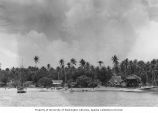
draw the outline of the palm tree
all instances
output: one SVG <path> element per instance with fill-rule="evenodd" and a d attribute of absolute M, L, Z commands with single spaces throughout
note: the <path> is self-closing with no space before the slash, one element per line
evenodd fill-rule
<path fill-rule="evenodd" d="M 157 85 L 156 82 L 155 77 L 156 79 L 156 70 L 157 72 L 156 67 L 152 62 L 151 66 L 150 71 L 151 69 L 152 77 L 152 85 Z"/>
<path fill-rule="evenodd" d="M 118 60 L 119 60 L 117 56 L 115 54 L 112 58 L 112 59 L 114 66 L 115 74 L 117 74 L 119 70 L 118 69 L 118 64 L 119 64 Z"/>
<path fill-rule="evenodd" d="M 87 62 L 83 59 L 81 59 L 80 62 L 81 67 L 84 68 L 84 67 L 86 63 Z"/>
<path fill-rule="evenodd" d="M 125 75 L 126 77 L 128 73 L 127 73 L 128 61 L 129 63 L 128 58 L 126 58 L 124 62 L 125 68 Z"/>
<path fill-rule="evenodd" d="M 67 78 L 65 72 L 65 71 L 64 58 L 63 60 L 62 58 L 59 62 L 60 65 L 62 70 L 60 71 L 62 71 L 65 78 L 65 84 L 67 82 Z"/>
<path fill-rule="evenodd" d="M 39 57 L 38 56 L 34 56 L 35 68 L 37 67 L 37 63 L 39 62 Z M 37 71 L 39 70 L 35 70 L 35 76 L 37 76 Z M 37 83 L 36 81 L 36 85 L 37 87 Z"/>
<path fill-rule="evenodd" d="M 64 66 L 64 59 L 60 59 L 59 63 L 62 69 Z"/>
<path fill-rule="evenodd" d="M 90 63 L 88 62 L 86 62 L 85 65 L 86 70 L 89 71 L 90 71 Z"/>
<path fill-rule="evenodd" d="M 88 62 L 87 61 L 85 65 L 87 66 L 85 67 L 90 67 L 90 63 Z"/>
<path fill-rule="evenodd" d="M 70 61 L 69 63 L 68 61 L 67 66 L 70 70 L 71 65 Z"/>
<path fill-rule="evenodd" d="M 58 81 L 60 79 L 59 75 L 60 71 L 60 67 L 58 66 L 56 69 L 56 70 L 58 74 Z"/>
<path fill-rule="evenodd" d="M 74 74 L 75 70 L 75 66 L 77 62 L 76 59 L 72 58 L 70 59 L 70 63 L 71 69 L 70 67 L 71 78 Z"/>
<path fill-rule="evenodd" d="M 0 63 L 0 71 L 1 69 L 2 63 Z"/>
<path fill-rule="evenodd" d="M 102 67 L 103 61 L 98 61 L 100 69 Z"/>
<path fill-rule="evenodd" d="M 118 65 L 119 62 L 117 61 L 119 60 L 117 56 L 115 54 L 112 58 L 112 60 L 114 64 L 114 65 Z"/>
<path fill-rule="evenodd" d="M 76 65 L 77 61 L 73 58 L 70 60 L 70 62 L 72 66 Z"/>
<path fill-rule="evenodd" d="M 50 70 L 50 66 L 51 68 L 50 64 L 47 64 L 47 69 Z"/>
<path fill-rule="evenodd" d="M 69 81 L 69 76 L 71 78 L 72 69 L 71 68 L 71 63 L 69 61 L 67 64 L 67 68 L 65 69 L 66 71 L 66 75 L 65 76 L 67 77 L 67 81 Z"/>
<path fill-rule="evenodd" d="M 34 57 L 35 66 L 36 68 L 38 61 L 39 63 L 39 57 L 37 56 Z"/>

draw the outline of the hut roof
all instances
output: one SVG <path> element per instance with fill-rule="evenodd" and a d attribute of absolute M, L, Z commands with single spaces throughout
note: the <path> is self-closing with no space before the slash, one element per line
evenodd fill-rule
<path fill-rule="evenodd" d="M 33 81 L 27 81 L 23 84 L 28 84 L 29 85 L 33 84 Z"/>
<path fill-rule="evenodd" d="M 138 76 L 134 74 L 130 75 L 125 78 L 128 80 L 135 80 L 133 79 L 141 81 L 141 78 Z"/>
<path fill-rule="evenodd" d="M 32 81 L 27 81 L 24 83 L 30 83 L 30 84 L 34 82 Z"/>
<path fill-rule="evenodd" d="M 0 82 L 0 85 L 4 85 L 5 83 L 4 82 Z"/>
<path fill-rule="evenodd" d="M 112 76 L 112 77 L 109 82 L 112 83 L 121 83 L 123 81 L 121 77 L 122 76 Z"/>
<path fill-rule="evenodd" d="M 63 80 L 52 80 L 52 83 L 55 84 L 62 84 L 63 82 Z"/>

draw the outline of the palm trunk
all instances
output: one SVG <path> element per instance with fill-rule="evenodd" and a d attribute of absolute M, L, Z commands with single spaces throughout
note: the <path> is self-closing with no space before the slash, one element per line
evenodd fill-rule
<path fill-rule="evenodd" d="M 126 65 L 125 72 L 125 76 L 127 76 L 127 67 Z"/>
<path fill-rule="evenodd" d="M 67 82 L 67 78 L 65 70 L 65 67 L 63 70 L 65 71 L 63 72 L 65 77 L 65 85 Z"/>
<path fill-rule="evenodd" d="M 154 85 L 158 86 L 157 85 L 155 77 L 155 71 L 154 74 Z"/>
<path fill-rule="evenodd" d="M 58 81 L 59 79 L 59 70 L 58 72 Z"/>

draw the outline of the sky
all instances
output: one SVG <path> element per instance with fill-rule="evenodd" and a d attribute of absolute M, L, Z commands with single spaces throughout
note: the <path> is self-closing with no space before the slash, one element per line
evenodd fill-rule
<path fill-rule="evenodd" d="M 30 66 L 35 66 L 33 59 L 34 56 L 39 56 L 40 60 L 38 66 L 45 66 L 49 63 L 52 66 L 57 66 L 60 59 L 64 59 L 67 63 L 72 57 L 79 61 L 82 58 L 94 65 L 99 65 L 96 63 L 100 60 L 104 61 L 105 65 L 112 65 L 111 57 L 115 54 L 122 60 L 126 58 L 142 60 L 146 61 L 150 60 L 154 58 L 158 58 L 158 11 L 158 0 L 0 0 L 0 57 L 1 67 L 4 68 L 9 67 L 9 68 L 13 67 L 21 66 L 23 61 L 24 67 Z"/>

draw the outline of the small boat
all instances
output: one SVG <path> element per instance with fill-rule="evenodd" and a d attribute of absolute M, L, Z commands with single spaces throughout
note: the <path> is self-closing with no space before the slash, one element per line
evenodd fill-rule
<path fill-rule="evenodd" d="M 140 90 L 149 91 L 157 92 L 158 91 L 158 87 L 156 86 L 144 86 L 146 87 L 141 87 Z"/>
<path fill-rule="evenodd" d="M 23 87 L 18 87 L 17 89 L 17 93 L 26 93 L 26 92 Z"/>
<path fill-rule="evenodd" d="M 22 60 L 22 64 L 21 69 L 18 75 L 19 80 L 18 80 L 17 93 L 26 93 L 26 90 L 24 90 L 25 88 L 24 89 L 23 78 L 23 68 L 24 70 L 23 65 L 23 58 Z"/>
<path fill-rule="evenodd" d="M 141 92 L 143 91 L 138 88 L 123 88 L 119 91 L 130 92 Z"/>
<path fill-rule="evenodd" d="M 58 90 L 65 89 L 63 87 L 51 87 L 51 90 Z"/>
<path fill-rule="evenodd" d="M 150 90 L 154 88 L 158 88 L 154 86 L 143 86 L 139 89 L 142 90 Z"/>

